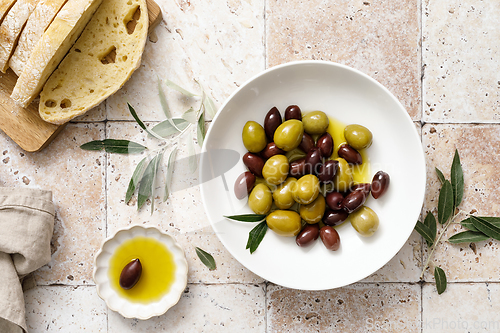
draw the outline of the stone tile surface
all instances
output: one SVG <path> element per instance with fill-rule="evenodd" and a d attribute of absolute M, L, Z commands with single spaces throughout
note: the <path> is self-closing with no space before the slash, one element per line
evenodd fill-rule
<path fill-rule="evenodd" d="M 423 82 L 423 120 L 430 122 L 496 122 L 500 120 L 500 60 L 498 56 L 500 49 L 498 41 L 500 37 L 499 19 L 500 3 L 493 1 L 470 0 L 464 1 L 454 0 L 445 2 L 424 0 L 422 20 L 423 25 L 422 50 L 423 64 L 425 71 Z"/>
<path fill-rule="evenodd" d="M 463 201 L 459 207 L 461 211 L 455 220 L 458 222 L 467 217 L 467 213 L 482 216 L 500 216 L 500 177 L 497 171 L 500 160 L 500 127 L 496 125 L 476 125 L 426 124 L 423 128 L 423 142 L 425 149 L 427 165 L 427 190 L 424 208 L 425 213 L 430 210 L 436 214 L 440 184 L 434 168 L 439 168 L 448 180 L 455 148 L 459 153 L 464 174 L 465 186 Z M 499 267 L 499 242 L 494 240 L 479 242 L 473 245 L 467 243 L 454 245 L 447 242 L 441 242 L 434 253 L 433 262 L 444 269 L 450 281 L 499 281 L 500 272 Z M 445 240 L 457 232 L 465 230 L 460 225 L 452 224 L 443 238 Z M 433 280 L 432 275 L 426 275 L 425 281 Z M 426 260 L 427 247 L 425 245 L 424 260 Z"/>
<path fill-rule="evenodd" d="M 146 321 L 126 319 L 114 312 L 109 311 L 109 333 L 143 332 L 160 332 L 160 331 L 185 333 L 192 332 L 265 332 L 265 285 L 226 284 L 222 285 L 209 285 L 189 284 L 179 302 L 162 316 L 154 317 Z"/>
<path fill-rule="evenodd" d="M 218 107 L 241 84 L 264 69 L 264 0 L 233 1 L 190 1 L 156 0 L 162 9 L 163 21 L 157 28 L 153 37 L 148 41 L 141 66 L 121 90 L 107 100 L 107 108 L 108 120 L 131 119 L 126 106 L 127 100 L 134 105 L 140 105 L 137 111 L 144 120 L 164 120 L 157 92 L 157 79 L 169 79 L 195 93 L 199 93 L 198 86 L 194 80 L 200 82 L 208 94 L 212 96 Z M 170 106 L 174 114 L 187 110 L 186 101 L 176 92 L 165 88 Z"/>
<path fill-rule="evenodd" d="M 102 103 L 90 110 L 86 113 L 83 115 L 73 119 L 72 122 L 97 122 L 106 120 L 106 101 L 103 101 Z"/>
<path fill-rule="evenodd" d="M 125 195 L 130 179 L 137 164 L 144 157 L 140 155 L 128 155 L 110 154 L 108 158 L 107 189 L 107 202 L 108 206 L 107 217 L 108 235 L 112 235 L 119 229 L 132 224 L 154 225 L 174 236 L 184 249 L 187 257 L 189 267 L 188 282 L 219 283 L 225 282 L 254 283 L 263 282 L 263 279 L 248 271 L 230 255 L 220 242 L 209 223 L 203 208 L 198 182 L 198 169 L 191 173 L 187 159 L 189 148 L 188 142 L 190 138 L 188 133 L 179 140 L 178 150 L 172 178 L 172 193 L 166 202 L 163 202 L 166 167 L 169 153 L 173 147 L 162 145 L 161 141 L 153 138 L 148 138 L 135 123 L 109 122 L 107 126 L 107 138 L 126 139 L 146 145 L 150 150 L 167 148 L 159 174 L 155 196 L 155 211 L 151 216 L 151 200 L 147 202 L 138 212 L 136 194 L 127 205 L 125 201 Z M 209 271 L 198 258 L 195 252 L 195 247 L 199 247 L 212 254 L 217 262 L 218 268 L 213 271 Z"/>
<path fill-rule="evenodd" d="M 314 0 L 310 1 L 292 0 L 282 1 L 268 0 L 266 8 L 266 48 L 267 66 L 271 67 L 288 61 L 309 59 L 334 61 L 353 67 L 371 76 L 385 86 L 400 100 L 414 120 L 421 120 L 420 100 L 420 79 L 421 73 L 420 44 L 420 9 L 418 0 L 392 1 L 328 1 Z"/>
<path fill-rule="evenodd" d="M 419 284 L 398 284 L 393 283 L 373 284 L 358 283 L 349 286 L 327 291 L 301 291 L 288 289 L 273 285 L 268 285 L 268 313 L 267 317 L 268 332 L 400 332 L 420 332 L 420 318 L 421 292 Z"/>
<path fill-rule="evenodd" d="M 40 286 L 24 292 L 26 307 L 26 313 L 27 327 L 30 333 L 47 332 L 82 332 L 99 333 L 107 331 L 107 309 L 105 304 L 98 296 L 94 287 L 48 286 Z"/>
<path fill-rule="evenodd" d="M 422 292 L 422 332 L 424 333 L 483 332 L 500 332 L 500 318 L 498 314 L 500 310 L 500 285 L 497 283 L 453 283 L 448 285 L 447 289 L 443 294 L 438 295 L 433 284 L 424 284 Z"/>
<path fill-rule="evenodd" d="M 105 157 L 103 153 L 84 151 L 78 147 L 88 141 L 104 139 L 104 124 L 69 124 L 47 148 L 37 153 L 26 153 L 4 136 L 0 136 L 1 157 L 0 170 L 0 186 L 27 187 L 51 190 L 56 209 L 54 235 L 51 242 L 52 252 L 52 261 L 37 271 L 36 278 L 38 284 L 92 284 L 93 257 L 105 236 L 105 202 L 104 189 Z"/>

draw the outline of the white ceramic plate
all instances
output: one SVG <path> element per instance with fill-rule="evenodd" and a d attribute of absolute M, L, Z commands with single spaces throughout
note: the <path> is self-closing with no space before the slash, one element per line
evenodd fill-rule
<path fill-rule="evenodd" d="M 214 119 L 204 142 L 203 151 L 209 153 L 202 156 L 200 170 L 201 192 L 204 206 L 213 228 L 223 244 L 236 259 L 254 273 L 269 281 L 287 287 L 306 290 L 324 290 L 348 285 L 369 276 L 387 263 L 407 241 L 419 216 L 423 202 L 426 182 L 424 155 L 420 139 L 414 124 L 402 105 L 387 89 L 370 77 L 354 69 L 336 63 L 317 61 L 301 61 L 274 67 L 252 78 L 229 97 Z M 224 160 L 215 156 L 219 149 L 236 150 L 242 157 L 246 152 L 241 137 L 241 131 L 246 121 L 253 120 L 263 124 L 266 113 L 275 105 L 283 113 L 287 106 L 295 103 L 304 111 L 321 110 L 345 124 L 356 123 L 366 126 L 373 134 L 373 144 L 368 150 L 371 167 L 371 176 L 381 169 L 391 176 L 390 188 L 382 198 L 375 200 L 370 196 L 365 204 L 376 212 L 380 219 L 380 226 L 374 236 L 367 238 L 361 237 L 348 222 L 337 228 L 341 239 L 341 248 L 334 252 L 328 251 L 319 239 L 310 247 L 302 248 L 295 245 L 295 238 L 282 237 L 269 230 L 257 250 L 252 255 L 245 249 L 249 231 L 257 224 L 236 222 L 226 219 L 222 215 L 252 213 L 245 200 L 238 200 L 233 193 L 234 182 L 239 175 L 246 170 L 241 158 L 237 165 L 220 177 L 213 178 L 217 171 L 224 169 Z"/>
<path fill-rule="evenodd" d="M 187 277 L 188 267 L 184 252 L 172 236 L 164 233 L 154 227 L 133 226 L 118 231 L 112 236 L 106 239 L 97 254 L 95 259 L 93 277 L 96 284 L 98 294 L 106 303 L 110 309 L 119 313 L 126 318 L 136 318 L 144 320 L 163 314 L 178 302 L 187 284 Z M 126 241 L 136 237 L 142 237 L 153 238 L 159 241 L 171 252 L 176 266 L 175 279 L 168 292 L 158 301 L 146 304 L 132 302 L 120 296 L 111 285 L 109 279 L 109 272 L 110 261 L 117 248 Z"/>

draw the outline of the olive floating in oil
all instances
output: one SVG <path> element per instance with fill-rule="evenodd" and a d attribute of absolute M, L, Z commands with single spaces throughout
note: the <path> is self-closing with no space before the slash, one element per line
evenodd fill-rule
<path fill-rule="evenodd" d="M 119 284 L 123 289 L 128 290 L 132 288 L 136 285 L 140 278 L 142 273 L 142 265 L 139 259 L 134 259 L 125 266 L 121 272 L 120 277 Z"/>

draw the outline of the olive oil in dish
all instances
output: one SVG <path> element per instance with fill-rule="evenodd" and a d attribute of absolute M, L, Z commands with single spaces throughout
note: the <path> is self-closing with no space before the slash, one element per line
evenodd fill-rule
<path fill-rule="evenodd" d="M 110 265 L 108 273 L 111 286 L 120 296 L 132 302 L 139 303 L 151 303 L 160 300 L 170 289 L 175 279 L 175 270 L 176 268 L 173 256 L 166 246 L 156 239 L 151 237 L 147 237 L 139 236 L 124 242 L 116 249 L 110 260 Z M 139 259 L 142 265 L 142 273 L 140 279 L 131 289 L 127 290 L 121 288 L 119 282 L 121 272 L 126 265 L 135 259 Z"/>
<path fill-rule="evenodd" d="M 344 136 L 344 130 L 347 125 L 343 123 L 332 117 L 329 117 L 329 125 L 326 131 L 333 137 L 334 147 L 333 153 L 331 156 L 332 159 L 338 158 L 338 150 L 340 146 L 347 143 L 347 142 Z M 353 179 L 354 183 L 371 183 L 369 158 L 366 149 L 360 149 L 359 152 L 361 155 L 363 160 L 362 164 L 358 165 L 352 165 L 352 171 Z"/>

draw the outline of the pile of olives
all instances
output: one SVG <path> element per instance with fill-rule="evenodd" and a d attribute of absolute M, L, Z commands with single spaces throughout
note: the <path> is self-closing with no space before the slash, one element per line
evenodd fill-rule
<path fill-rule="evenodd" d="M 274 107 L 268 112 L 264 120 L 264 127 L 254 121 L 247 121 L 242 132 L 242 140 L 248 152 L 243 156 L 243 162 L 249 170 L 240 175 L 234 185 L 235 196 L 239 199 L 248 198 L 248 204 L 254 213 L 266 215 L 266 221 L 269 228 L 281 236 L 296 237 L 297 246 L 306 246 L 312 244 L 319 236 L 328 250 L 336 251 L 340 246 L 340 237 L 334 227 L 344 222 L 348 217 L 355 230 L 363 236 L 371 236 L 378 229 L 379 219 L 375 212 L 364 204 L 370 193 L 376 200 L 387 191 L 389 184 L 389 175 L 382 171 L 376 173 L 371 183 L 354 183 L 352 167 L 364 163 L 359 150 L 368 148 L 372 143 L 372 134 L 366 127 L 355 124 L 344 127 L 345 142 L 337 148 L 337 158 L 333 158 L 335 148 L 332 136 L 327 131 L 330 121 L 327 115 L 321 111 L 314 111 L 303 114 L 297 105 L 291 105 L 286 108 L 283 119 L 278 109 Z"/>

